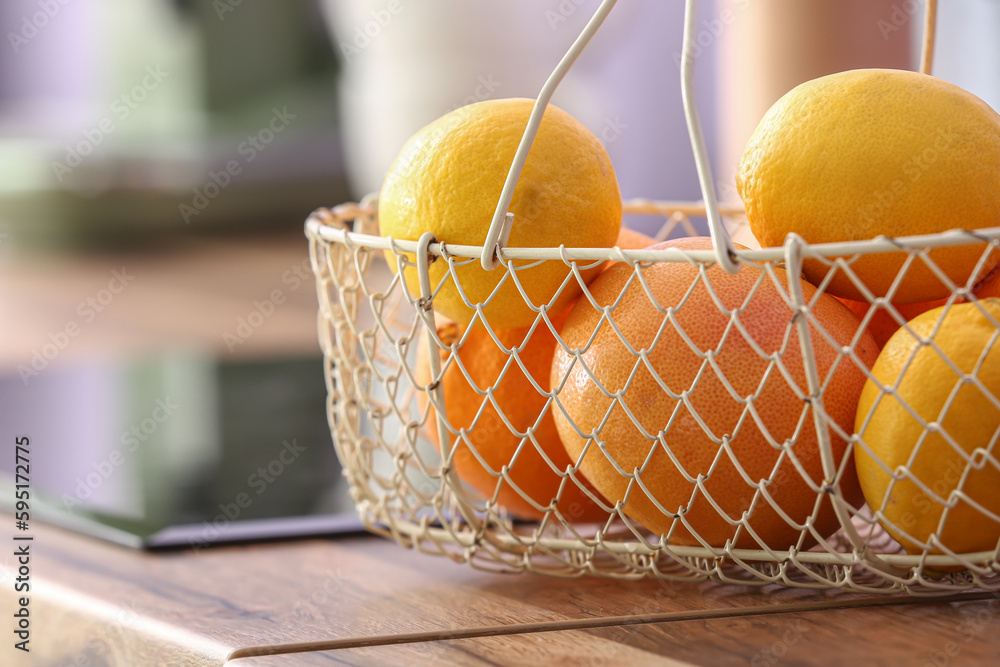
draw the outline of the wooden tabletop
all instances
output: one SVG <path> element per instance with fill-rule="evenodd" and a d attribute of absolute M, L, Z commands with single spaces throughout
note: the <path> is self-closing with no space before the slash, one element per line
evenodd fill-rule
<path fill-rule="evenodd" d="M 567 579 L 540 576 L 485 573 L 447 559 L 419 554 L 376 536 L 209 548 L 196 552 L 144 553 L 33 522 L 31 573 L 31 659 L 13 648 L 9 632 L 1 650 L 3 665 L 223 665 L 259 667 L 324 664 L 695 664 L 923 664 L 981 665 L 1000 654 L 997 598 L 981 592 L 932 601 L 896 596 L 865 596 L 823 591 L 647 581 L 624 582 L 595 578 Z M 18 569 L 11 550 L 5 550 L 0 575 L 4 619 L 11 619 L 17 600 L 12 586 Z M 0 523 L 14 524 L 12 516 L 0 514 Z"/>

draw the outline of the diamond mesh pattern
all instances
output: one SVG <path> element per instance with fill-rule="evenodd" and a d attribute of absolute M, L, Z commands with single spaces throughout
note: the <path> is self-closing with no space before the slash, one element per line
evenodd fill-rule
<path fill-rule="evenodd" d="M 875 298 L 850 268 L 862 252 L 906 252 L 909 256 L 898 278 L 916 264 L 929 268 L 952 292 L 947 304 L 976 300 L 969 285 L 954 285 L 934 264 L 927 251 L 936 244 L 977 244 L 983 248 L 981 263 L 997 248 L 1000 229 L 950 233 L 932 238 L 855 242 L 849 255 L 791 239 L 784 249 L 740 251 L 738 262 L 756 278 L 748 295 L 740 302 L 716 291 L 709 273 L 712 252 L 624 251 L 613 249 L 504 249 L 498 270 L 518 285 L 511 258 L 565 262 L 572 268 L 564 284 L 580 283 L 584 298 L 601 314 L 598 326 L 588 340 L 574 348 L 561 337 L 546 304 L 530 304 L 538 314 L 528 339 L 506 346 L 477 303 L 477 320 L 508 358 L 500 377 L 518 370 L 531 377 L 520 355 L 531 336 L 548 329 L 565 352 L 575 356 L 574 368 L 596 382 L 606 401 L 592 428 L 573 427 L 586 442 L 582 455 L 563 470 L 542 454 L 562 484 L 539 522 L 513 520 L 496 501 L 500 488 L 518 488 L 509 475 L 522 451 L 542 449 L 534 425 L 521 429 L 507 419 L 490 386 L 474 386 L 479 406 L 472 424 L 460 429 L 447 421 L 438 379 L 452 366 L 472 381 L 457 352 L 469 334 L 447 341 L 438 335 L 429 301 L 411 293 L 385 259 L 414 272 L 416 244 L 377 237 L 376 200 L 371 199 L 315 212 L 306 225 L 320 302 L 319 339 L 324 353 L 330 427 L 357 509 L 368 528 L 407 546 L 489 570 L 538 572 L 560 576 L 591 574 L 614 577 L 786 585 L 929 595 L 971 588 L 1000 589 L 996 553 L 955 554 L 933 538 L 919 554 L 905 554 L 876 521 L 886 508 L 852 505 L 839 488 L 854 442 L 864 443 L 864 424 L 857 435 L 826 412 L 823 399 L 837 374 L 855 368 L 872 377 L 858 353 L 863 329 L 881 309 L 905 327 L 906 320 L 886 298 Z M 964 490 L 967 480 L 982 469 L 1000 469 L 996 447 L 1000 427 L 987 445 L 968 455 L 949 432 L 948 413 L 967 391 L 982 392 L 1000 414 L 1000 402 L 981 381 L 986 351 L 975 368 L 961 369 L 930 340 L 923 341 L 955 372 L 956 386 L 938 415 L 919 414 L 894 387 L 882 386 L 878 401 L 896 401 L 924 430 L 915 458 L 928 438 L 941 439 L 954 449 L 956 489 L 948 493 L 916 478 L 906 466 L 890 471 L 895 485 L 907 480 L 920 488 L 928 502 L 945 507 L 942 523 L 957 504 L 973 505 L 985 522 L 1000 522 L 1000 516 L 974 503 Z M 580 484 L 579 465 L 591 450 L 610 459 L 626 486 L 625 501 L 641 495 L 673 523 L 662 536 L 651 534 L 612 505 L 586 491 L 608 514 L 604 523 L 574 524 L 556 505 L 567 487 Z M 465 487 L 450 464 L 458 446 L 476 452 L 475 428 L 509 429 L 521 442 L 508 465 L 489 469 L 498 484 L 492 496 Z M 825 328 L 812 308 L 835 272 L 848 276 L 872 304 L 857 334 L 846 344 Z M 698 268 L 679 305 L 659 304 L 646 276 L 657 262 L 684 262 Z M 762 342 L 749 313 L 762 291 L 777 291 L 789 308 L 789 323 L 779 345 Z M 629 377 L 609 381 L 588 365 L 585 352 L 601 336 L 612 336 L 635 359 Z M 626 211 L 654 216 L 663 222 L 658 238 L 694 233 L 698 206 L 627 201 Z M 579 270 L 603 261 L 626 262 L 632 272 L 625 290 L 604 303 L 582 283 Z M 662 317 L 660 326 L 639 338 L 625 334 L 615 314 L 628 293 L 648 300 Z M 647 486 L 643 474 L 652 465 L 670 465 L 691 488 L 691 496 L 680 506 L 665 506 Z M 708 469 L 688 470 L 671 445 L 673 431 L 698 428 L 717 451 Z M 719 312 L 720 329 L 712 340 L 683 326 L 683 303 L 698 291 L 707 291 Z M 651 446 L 642 461 L 619 461 L 614 445 L 600 436 L 614 421 L 629 420 Z M 674 386 L 658 375 L 651 358 L 667 345 L 701 360 L 686 386 Z M 817 501 L 804 523 L 787 515 L 773 493 L 791 477 L 807 484 Z M 733 528 L 734 539 L 719 547 L 701 538 L 684 509 L 699 503 Z M 670 408 L 663 423 L 650 423 L 627 389 L 640 379 L 654 382 Z M 735 449 L 753 432 L 779 454 L 773 467 L 749 471 Z M 781 279 L 786 268 L 793 277 L 804 258 L 825 262 L 831 271 L 813 296 L 804 295 L 798 281 Z M 713 497 L 710 482 L 716 473 L 752 490 L 752 501 L 734 510 Z M 765 544 L 754 530 L 755 518 L 773 511 L 796 536 L 791 545 Z M 793 426 L 786 432 L 770 433 L 762 395 L 784 395 Z M 453 282 L 455 265 L 478 260 L 479 249 L 434 244 L 427 249 L 434 261 L 447 261 Z M 416 373 L 417 346 L 428 343 L 441 361 L 435 380 L 421 384 Z M 820 479 L 804 468 L 795 444 L 813 437 L 824 455 Z M 719 359 L 737 353 L 756 369 L 751 379 L 728 377 Z M 823 507 L 835 510 L 841 530 L 827 538 L 812 525 Z M 559 383 L 549 390 L 533 380 L 533 388 L 546 398 L 546 409 L 561 410 Z M 704 412 L 725 402 L 730 415 L 723 430 Z M 446 445 L 441 455 L 426 434 L 432 418 Z M 821 352 L 832 360 L 824 372 L 816 362 Z M 735 211 L 727 211 L 731 225 L 745 224 Z M 834 456 L 836 442 L 847 443 L 842 456 Z M 485 424 L 487 407 L 500 417 Z M 710 390 L 715 404 L 702 399 Z M 694 541 L 675 539 L 686 532 Z"/>

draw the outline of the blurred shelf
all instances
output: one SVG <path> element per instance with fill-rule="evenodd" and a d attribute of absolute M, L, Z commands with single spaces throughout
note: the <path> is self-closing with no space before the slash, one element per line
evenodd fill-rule
<path fill-rule="evenodd" d="M 75 331 L 45 365 L 70 363 L 82 360 L 191 349 L 234 357 L 262 357 L 319 353 L 316 328 L 318 305 L 303 227 L 304 218 L 282 221 L 288 231 L 253 234 L 221 233 L 198 236 L 164 237 L 156 243 L 87 252 L 55 251 L 21 245 L 6 238 L 0 245 L 0 314 L 9 325 L 0 329 L 0 367 L 10 372 L 22 364 L 31 365 L 35 356 L 63 332 Z M 236 336 L 241 319 L 255 320 L 252 335 Z M 273 311 L 267 318 L 251 314 L 271 307 Z M 125 276 L 125 286 L 115 281 L 115 271 Z"/>

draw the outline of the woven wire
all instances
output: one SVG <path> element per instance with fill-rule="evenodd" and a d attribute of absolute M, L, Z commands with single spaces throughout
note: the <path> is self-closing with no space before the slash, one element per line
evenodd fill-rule
<path fill-rule="evenodd" d="M 777 288 L 789 307 L 789 324 L 780 350 L 761 349 L 740 319 L 742 307 L 730 310 L 713 297 L 729 324 L 716 349 L 702 350 L 684 331 L 673 309 L 659 306 L 644 279 L 644 271 L 657 262 L 685 261 L 699 268 L 693 285 L 712 291 L 710 252 L 547 249 L 549 261 L 563 261 L 571 268 L 561 290 L 575 283 L 599 309 L 579 271 L 602 261 L 623 262 L 631 266 L 630 284 L 644 292 L 664 318 L 662 330 L 675 330 L 703 365 L 691 388 L 668 387 L 649 365 L 646 352 L 620 337 L 635 362 L 625 386 L 641 371 L 650 372 L 679 407 L 700 382 L 720 382 L 742 410 L 737 430 L 728 434 L 713 433 L 704 420 L 698 422 L 720 450 L 712 469 L 685 474 L 695 492 L 714 504 L 704 482 L 722 462 L 736 467 L 755 495 L 740 518 L 726 517 L 738 535 L 750 531 L 750 520 L 764 505 L 782 511 L 767 491 L 778 475 L 798 474 L 809 483 L 819 505 L 825 497 L 839 508 L 842 529 L 828 538 L 810 527 L 817 511 L 803 524 L 784 517 L 800 533 L 796 545 L 770 545 L 755 539 L 752 546 L 679 546 L 670 535 L 652 535 L 614 506 L 588 492 L 608 512 L 605 523 L 583 524 L 571 521 L 556 506 L 568 485 L 578 485 L 578 460 L 562 471 L 545 458 L 563 483 L 547 510 L 521 491 L 520 495 L 545 511 L 540 521 L 515 521 L 497 501 L 497 493 L 485 496 L 463 485 L 446 454 L 443 459 L 426 432 L 430 420 L 437 419 L 448 439 L 478 454 L 471 430 L 449 424 L 444 411 L 431 411 L 440 374 L 453 365 L 469 379 L 458 353 L 466 336 L 447 343 L 439 337 L 427 301 L 411 293 L 385 259 L 406 270 L 415 269 L 411 245 L 377 236 L 377 201 L 373 199 L 315 212 L 306 225 L 320 302 L 319 329 L 329 393 L 328 411 L 334 442 L 359 513 L 368 528 L 409 547 L 494 571 L 528 571 L 567 577 L 589 574 L 613 577 L 837 588 L 870 592 L 906 591 L 919 596 L 976 588 L 1000 590 L 997 553 L 954 554 L 932 537 L 922 554 L 906 554 L 881 526 L 885 508 L 852 507 L 840 493 L 838 482 L 851 462 L 848 452 L 863 437 L 843 430 L 823 409 L 823 394 L 839 365 L 854 365 L 875 381 L 856 351 L 863 331 L 880 308 L 906 328 L 906 320 L 887 298 L 875 298 L 850 268 L 861 253 L 873 252 L 870 242 L 857 242 L 855 253 L 835 257 L 829 249 L 793 241 L 783 252 L 751 250 L 736 253 L 742 271 L 754 271 L 755 283 L 743 306 L 762 288 Z M 770 434 L 754 403 L 760 391 L 745 396 L 734 390 L 715 360 L 722 350 L 737 343 L 748 345 L 766 365 L 759 387 L 778 381 L 801 401 L 795 430 L 785 438 Z M 979 379 L 979 367 L 968 373 L 947 359 L 956 377 L 956 388 L 933 423 L 906 405 L 925 433 L 941 433 L 966 461 L 954 491 L 945 496 L 916 479 L 928 499 L 945 507 L 941 526 L 956 503 L 971 501 L 962 488 L 973 469 L 1000 468 L 996 447 L 1000 428 L 988 446 L 967 454 L 940 426 L 961 385 L 977 387 L 999 411 L 1000 402 Z M 846 274 L 872 304 L 850 344 L 842 345 L 822 327 L 812 308 L 835 272 Z M 731 445 L 741 429 L 758 429 L 780 454 L 770 478 L 756 480 L 742 469 Z M 627 201 L 625 211 L 653 216 L 663 221 L 657 238 L 694 234 L 698 205 Z M 896 285 L 915 262 L 925 264 L 951 292 L 946 308 L 962 300 L 977 303 L 969 285 L 956 285 L 935 265 L 929 253 L 935 242 L 902 238 L 890 246 L 907 257 Z M 814 297 L 806 302 L 796 279 L 778 280 L 778 269 L 795 269 L 806 255 L 827 263 L 832 269 Z M 814 431 L 834 474 L 817 483 L 796 459 L 795 443 Z M 531 336 L 517 349 L 504 345 L 478 304 L 468 303 L 493 341 L 509 358 L 496 384 L 516 367 L 530 377 L 518 355 Z M 421 383 L 416 370 L 418 346 L 427 342 L 446 358 L 437 378 Z M 478 415 L 489 405 L 521 441 L 518 453 L 533 447 L 545 456 L 532 428 L 518 432 L 485 386 Z M 427 251 L 451 267 L 450 280 L 457 281 L 453 267 L 477 258 L 476 250 L 431 244 Z M 800 384 L 785 358 L 790 349 L 801 344 L 805 352 L 797 362 L 813 373 L 816 392 Z M 532 304 L 537 316 L 531 335 L 547 329 L 567 353 L 575 353 L 560 336 L 544 304 Z M 980 266 L 997 247 L 1000 230 L 984 230 L 963 238 L 982 247 Z M 836 349 L 835 361 L 825 376 L 820 376 L 811 350 L 817 345 Z M 633 470 L 618 469 L 630 482 L 623 504 L 633 494 L 648 494 Z M 677 412 L 658 433 L 644 433 L 649 442 L 671 452 L 663 435 L 669 433 Z M 491 470 L 499 487 L 517 488 L 509 476 L 510 465 Z M 622 406 L 641 432 L 642 427 L 618 392 L 603 389 L 609 400 Z M 496 271 L 515 282 L 522 267 L 504 260 Z M 546 395 L 545 409 L 558 409 L 558 387 L 547 393 L 536 383 L 534 389 Z M 833 460 L 830 438 L 846 441 L 845 457 Z M 603 322 L 617 331 L 614 302 L 604 309 Z M 905 467 L 888 471 L 895 481 L 914 478 Z M 895 388 L 880 385 L 881 395 L 901 400 Z M 1000 517 L 981 507 L 984 522 L 1000 522 Z M 682 514 L 673 522 L 698 536 Z M 932 337 L 921 342 L 946 358 Z M 956 243 L 954 236 L 939 235 L 937 245 Z M 726 211 L 731 226 L 746 222 Z M 593 437 L 586 447 L 601 446 Z"/>

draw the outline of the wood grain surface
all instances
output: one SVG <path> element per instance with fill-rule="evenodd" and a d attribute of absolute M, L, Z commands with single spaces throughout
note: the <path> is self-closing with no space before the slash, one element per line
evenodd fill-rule
<path fill-rule="evenodd" d="M 542 646 L 569 636 L 565 647 L 579 646 L 577 635 L 653 653 L 671 644 L 677 650 L 667 657 L 692 660 L 708 649 L 749 659 L 781 638 L 794 618 L 816 624 L 809 637 L 831 649 L 849 647 L 847 637 L 861 632 L 893 654 L 919 641 L 926 650 L 964 640 L 959 625 L 968 613 L 981 614 L 988 629 L 994 621 L 996 600 L 955 605 L 922 602 L 904 597 L 867 597 L 827 591 L 726 586 L 711 583 L 670 585 L 654 581 L 622 582 L 591 578 L 567 580 L 540 576 L 494 574 L 406 550 L 381 538 L 367 537 L 240 546 L 153 554 L 138 552 L 35 523 L 32 568 L 33 658 L 48 661 L 22 664 L 79 664 L 82 655 L 98 664 L 141 664 L 222 665 L 229 656 L 338 648 L 337 655 L 358 655 L 363 665 L 368 645 L 436 640 L 432 651 L 466 651 L 452 646 L 502 646 L 509 634 L 528 635 L 548 628 Z M 15 604 L 12 582 L 15 570 L 12 556 L 4 556 L 0 579 L 5 619 Z M 984 630 L 960 647 L 966 656 L 979 655 L 980 648 L 1000 653 L 997 633 Z M 826 629 L 827 620 L 811 621 L 811 614 L 837 620 L 835 631 Z M 928 628 L 916 637 L 911 631 L 917 619 Z M 865 609 L 829 609 L 856 605 L 884 605 Z"/>
<path fill-rule="evenodd" d="M 559 664 L 604 667 L 620 665 L 749 665 L 756 667 L 776 665 L 930 665 L 975 666 L 995 663 L 1000 643 L 996 639 L 996 617 L 998 606 L 994 600 L 954 603 L 918 603 L 896 606 L 870 607 L 632 625 L 475 638 L 462 638 L 233 660 L 234 667 L 280 667 L 284 666 L 418 664 L 457 665 Z"/>

